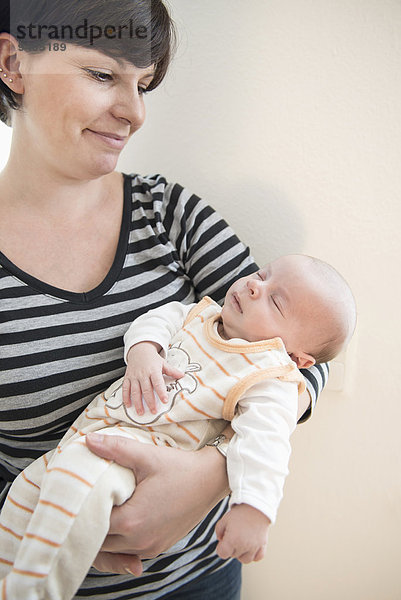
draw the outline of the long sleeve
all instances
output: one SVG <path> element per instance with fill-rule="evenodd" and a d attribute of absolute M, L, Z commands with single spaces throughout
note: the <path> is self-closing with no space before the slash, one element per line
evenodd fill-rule
<path fill-rule="evenodd" d="M 235 434 L 229 445 L 227 456 L 227 465 L 229 481 L 232 493 L 229 505 L 247 503 L 261 511 L 274 523 L 279 504 L 283 495 L 284 482 L 288 472 L 288 466 L 291 450 L 289 439 L 296 425 L 298 398 L 297 384 L 273 379 L 253 386 L 239 402 L 238 413 L 233 419 L 232 424 Z"/>
<path fill-rule="evenodd" d="M 163 200 L 160 206 L 160 213 L 161 219 L 158 225 L 161 235 L 168 237 L 169 242 L 174 248 L 174 256 L 177 262 L 177 268 L 187 275 L 195 288 L 197 300 L 206 295 L 221 304 L 227 290 L 234 280 L 256 271 L 258 267 L 250 255 L 249 250 L 239 239 L 223 218 L 210 206 L 203 200 L 178 184 L 166 183 Z"/>
<path fill-rule="evenodd" d="M 131 347 L 139 342 L 148 341 L 158 343 L 162 348 L 161 356 L 166 357 L 169 344 L 172 338 L 184 324 L 186 317 L 195 304 L 185 305 L 179 302 L 171 302 L 158 308 L 151 310 L 137 318 L 130 326 L 124 337 L 124 358 L 126 362 L 128 352 Z"/>

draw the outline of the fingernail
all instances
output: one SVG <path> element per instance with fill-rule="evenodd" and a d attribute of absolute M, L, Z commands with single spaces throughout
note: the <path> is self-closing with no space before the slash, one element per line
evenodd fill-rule
<path fill-rule="evenodd" d="M 130 575 L 134 575 L 134 574 L 128 567 L 124 567 L 125 572 Z"/>

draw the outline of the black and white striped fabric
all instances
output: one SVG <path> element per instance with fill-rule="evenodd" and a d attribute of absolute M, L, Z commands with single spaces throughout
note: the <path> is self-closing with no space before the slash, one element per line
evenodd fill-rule
<path fill-rule="evenodd" d="M 193 302 L 207 294 L 220 303 L 233 279 L 255 271 L 256 267 L 248 251 L 222 219 L 204 202 L 177 184 L 168 184 L 162 176 L 145 177 L 124 175 L 124 211 L 118 247 L 113 265 L 102 283 L 88 293 L 74 293 L 53 287 L 26 274 L 0 253 L 0 506 L 16 475 L 33 460 L 54 447 L 72 422 L 95 395 L 124 374 L 123 336 L 131 322 L 142 313 L 170 301 Z M 76 597 L 115 600 L 138 598 L 155 599 L 201 574 L 219 568 L 224 562 L 214 555 L 214 525 L 226 509 L 226 500 L 217 506 L 201 524 L 169 552 L 145 563 L 145 574 L 140 578 L 102 574 L 92 570 Z M 316 366 L 307 373 L 310 391 L 315 399 L 324 384 L 327 374 L 327 366 Z"/>

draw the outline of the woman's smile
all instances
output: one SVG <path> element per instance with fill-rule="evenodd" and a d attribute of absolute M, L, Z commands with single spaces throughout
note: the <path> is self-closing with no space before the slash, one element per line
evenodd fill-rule
<path fill-rule="evenodd" d="M 97 131 L 88 128 L 84 130 L 92 134 L 98 139 L 106 144 L 110 147 L 120 151 L 123 149 L 128 139 L 128 136 L 121 136 L 113 133 L 109 133 Z"/>

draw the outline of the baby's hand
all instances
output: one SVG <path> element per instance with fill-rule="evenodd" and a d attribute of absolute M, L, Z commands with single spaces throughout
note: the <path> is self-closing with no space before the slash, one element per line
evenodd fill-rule
<path fill-rule="evenodd" d="M 219 542 L 216 549 L 217 554 L 223 559 L 231 557 L 237 558 L 241 562 L 245 564 L 254 561 L 260 561 L 264 556 L 267 544 L 268 532 L 268 528 L 271 522 L 261 511 L 247 504 L 239 504 L 233 506 L 230 511 L 223 516 L 216 524 L 216 534 Z"/>
<path fill-rule="evenodd" d="M 163 404 L 168 401 L 168 396 L 163 374 L 170 376 L 173 378 L 178 379 L 184 376 L 183 372 L 169 365 L 166 360 L 161 357 L 159 353 L 161 349 L 159 345 L 152 342 L 141 342 L 131 347 L 127 356 L 127 368 L 123 382 L 123 401 L 126 407 L 130 407 L 133 404 L 138 415 L 144 415 L 143 399 L 152 413 L 156 414 L 156 403 L 155 392 Z"/>

